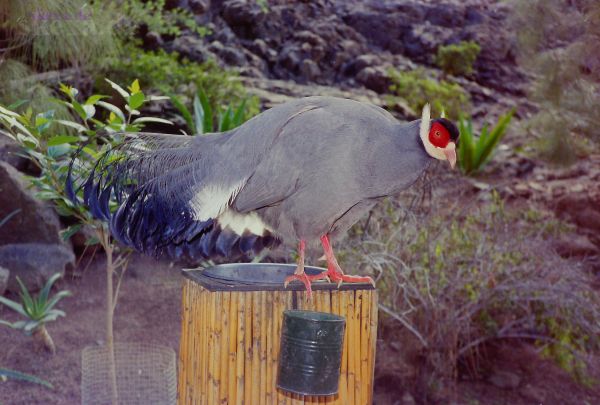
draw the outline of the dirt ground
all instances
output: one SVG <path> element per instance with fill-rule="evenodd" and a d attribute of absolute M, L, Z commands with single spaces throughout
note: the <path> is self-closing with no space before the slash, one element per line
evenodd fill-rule
<path fill-rule="evenodd" d="M 60 283 L 59 288 L 70 290 L 75 294 L 58 305 L 68 316 L 47 326 L 57 345 L 56 355 L 31 351 L 31 340 L 20 332 L 0 327 L 0 366 L 34 374 L 51 382 L 55 390 L 22 382 L 0 382 L 0 405 L 61 404 L 80 404 L 81 351 L 85 346 L 102 344 L 104 339 L 104 282 L 103 261 L 100 256 L 83 274 L 68 276 Z M 122 283 L 115 324 L 116 340 L 122 342 L 145 342 L 166 345 L 177 351 L 179 342 L 181 285 L 182 278 L 176 268 L 147 258 L 135 257 Z M 526 345 L 513 345 L 498 349 L 494 354 L 493 362 L 499 369 L 519 378 L 518 387 L 501 389 L 484 379 L 477 381 L 466 380 L 460 382 L 455 403 L 472 405 L 535 404 L 600 404 L 600 393 L 582 388 L 550 361 L 540 359 L 532 348 Z M 378 350 L 378 365 L 375 394 L 375 405 L 405 405 L 417 403 L 409 393 L 411 387 L 399 376 L 393 374 L 394 350 L 384 341 Z M 0 309 L 0 319 L 15 320 L 14 316 L 5 309 Z"/>

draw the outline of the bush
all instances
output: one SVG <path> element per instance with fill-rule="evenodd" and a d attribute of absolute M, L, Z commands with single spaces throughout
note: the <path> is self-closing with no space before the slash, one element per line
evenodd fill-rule
<path fill-rule="evenodd" d="M 245 88 L 235 73 L 220 68 L 213 60 L 200 64 L 192 62 L 184 58 L 180 59 L 178 53 L 168 53 L 163 50 L 155 51 L 145 51 L 129 45 L 127 55 L 113 60 L 110 77 L 115 76 L 122 82 L 130 82 L 141 76 L 142 84 L 145 88 L 153 88 L 164 94 L 182 94 L 190 98 L 201 88 L 206 94 L 212 110 L 216 111 L 232 102 L 239 103 L 248 97 L 247 93 Z M 247 107 L 251 114 L 258 112 L 258 99 L 252 98 L 248 100 Z"/>
<path fill-rule="evenodd" d="M 453 75 L 470 75 L 473 71 L 473 65 L 481 49 L 477 43 L 473 41 L 461 41 L 460 43 L 441 46 L 438 49 L 436 57 L 436 63 L 445 73 Z"/>
<path fill-rule="evenodd" d="M 444 111 L 447 116 L 452 119 L 457 119 L 462 111 L 470 111 L 470 96 L 460 85 L 446 81 L 438 81 L 428 77 L 423 69 L 419 69 L 405 72 L 389 69 L 388 74 L 392 82 L 390 89 L 398 96 L 404 99 L 414 111 L 418 114 L 426 103 L 430 103 L 435 114 L 439 115 Z"/>
<path fill-rule="evenodd" d="M 345 255 L 345 262 L 378 275 L 377 282 L 380 293 L 380 309 L 402 325 L 402 345 L 405 357 L 420 360 L 411 365 L 423 379 L 418 381 L 421 391 L 432 394 L 432 387 L 456 382 L 459 363 L 476 374 L 481 370 L 481 349 L 489 343 L 503 339 L 522 339 L 535 342 L 564 367 L 585 381 L 584 354 L 598 349 L 600 328 L 597 322 L 600 311 L 600 301 L 587 276 L 549 250 L 544 240 L 565 230 L 565 226 L 538 213 L 507 211 L 496 193 L 491 192 L 484 201 L 478 200 L 460 210 L 447 206 L 447 201 L 433 201 L 430 214 L 417 215 L 402 209 L 396 201 L 389 201 L 374 213 L 369 223 L 361 223 L 355 228 L 350 252 Z"/>

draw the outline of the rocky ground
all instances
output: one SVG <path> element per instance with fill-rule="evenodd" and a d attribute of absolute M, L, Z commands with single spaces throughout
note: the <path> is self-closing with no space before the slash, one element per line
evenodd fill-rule
<path fill-rule="evenodd" d="M 438 46 L 463 40 L 476 40 L 482 47 L 472 76 L 454 79 L 470 92 L 474 107 L 472 113 L 477 124 L 491 119 L 516 106 L 518 120 L 523 123 L 536 108 L 526 98 L 527 74 L 518 67 L 516 41 L 508 20 L 510 3 L 496 0 L 439 1 L 369 0 L 362 1 L 330 0 L 300 1 L 272 0 L 266 10 L 254 1 L 230 0 L 167 0 L 167 7 L 181 6 L 191 11 L 199 23 L 211 29 L 212 33 L 204 38 L 187 31 L 177 38 L 162 37 L 152 32 L 141 32 L 146 49 L 162 48 L 199 62 L 214 58 L 223 66 L 237 69 L 251 92 L 259 97 L 266 108 L 291 98 L 318 94 L 348 97 L 388 107 L 386 97 L 390 83 L 387 68 L 408 69 L 423 67 L 440 76 L 432 60 Z M 96 277 L 76 269 L 72 246 L 62 242 L 57 231 L 64 225 L 49 207 L 39 202 L 25 185 L 22 172 L 35 173 L 35 169 L 15 154 L 16 148 L 0 136 L 0 218 L 21 209 L 0 231 L 0 294 L 7 288 L 15 292 L 14 276 L 18 274 L 39 285 L 46 275 L 44 268 L 61 269 L 80 277 L 64 282 L 79 295 L 89 294 L 89 303 L 67 303 L 67 332 L 56 327 L 60 354 L 42 364 L 28 353 L 25 340 L 15 332 L 0 329 L 0 347 L 9 347 L 0 357 L 0 364 L 46 375 L 65 388 L 65 396 L 49 394 L 45 403 L 74 403 L 78 401 L 79 349 L 101 337 L 102 315 Z M 495 188 L 514 208 L 531 207 L 548 212 L 572 225 L 571 231 L 549 246 L 562 256 L 583 263 L 586 270 L 598 279 L 600 266 L 600 154 L 585 154 L 570 168 L 558 169 L 538 159 L 516 122 L 490 168 L 481 176 L 466 183 L 474 192 Z M 518 347 L 511 349 L 499 348 L 497 354 L 498 376 L 482 382 L 461 382 L 459 402 L 470 403 L 514 403 L 581 403 L 594 397 L 547 361 L 535 360 L 528 347 Z M 134 336 L 129 324 L 153 322 L 151 338 L 177 346 L 179 291 L 170 275 L 163 279 L 169 287 L 164 290 L 152 287 L 136 295 L 136 289 L 146 288 L 142 280 L 129 275 L 124 284 L 124 297 L 117 315 L 117 331 L 124 337 Z M 415 404 L 413 395 L 402 379 L 393 379 L 394 365 L 385 363 L 378 377 L 378 404 Z M 0 404 L 9 392 L 23 393 L 31 388 L 14 383 L 0 384 Z M 417 113 L 400 102 L 391 108 L 399 118 L 410 119 Z M 144 299 L 154 293 L 169 304 L 162 308 Z M 147 312 L 157 310 L 168 311 L 153 321 L 144 318 Z M 379 357 L 393 358 L 394 347 L 383 346 Z M 68 370 L 61 379 L 52 370 Z M 11 401 L 7 403 L 36 403 L 31 395 L 26 402 Z M 17 269 L 14 264 L 16 257 L 23 263 Z M 580 395 L 560 395 L 559 390 Z M 22 255 L 22 249 L 36 254 Z M 528 362 L 540 368 L 526 367 Z"/>

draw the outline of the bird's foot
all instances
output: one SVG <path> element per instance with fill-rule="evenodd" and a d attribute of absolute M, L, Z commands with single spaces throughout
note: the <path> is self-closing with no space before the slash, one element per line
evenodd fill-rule
<path fill-rule="evenodd" d="M 302 270 L 302 273 L 296 273 L 292 275 L 285 278 L 284 283 L 284 288 L 287 288 L 290 282 L 296 280 L 301 282 L 305 285 L 307 293 L 307 297 L 310 298 L 312 297 L 311 279 Z"/>
<path fill-rule="evenodd" d="M 337 283 L 338 289 L 343 282 L 350 283 L 369 283 L 375 287 L 375 281 L 371 277 L 367 276 L 358 276 L 346 275 L 333 269 L 331 269 L 326 273 L 331 282 Z"/>

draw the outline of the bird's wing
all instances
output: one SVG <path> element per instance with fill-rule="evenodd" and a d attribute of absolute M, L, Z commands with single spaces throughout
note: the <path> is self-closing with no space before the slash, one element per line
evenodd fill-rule
<path fill-rule="evenodd" d="M 218 145 L 227 139 L 227 134 L 211 135 L 204 137 L 194 137 L 159 134 L 127 134 L 127 141 L 104 154 L 81 182 L 71 176 L 68 185 L 73 200 L 78 191 L 73 184 L 80 184 L 83 200 L 95 217 L 110 221 L 111 234 L 121 242 L 138 250 L 159 255 L 163 253 L 178 257 L 205 258 L 215 255 L 230 256 L 235 243 L 242 244 L 244 254 L 258 251 L 271 240 L 260 240 L 261 234 L 260 224 L 251 217 L 240 218 L 231 213 L 226 213 L 230 203 L 247 179 L 249 172 L 244 167 L 228 165 L 220 155 Z M 239 240 L 248 227 L 247 239 Z M 239 232 L 236 238 L 230 230 Z M 71 172 L 79 172 L 76 167 Z"/>

